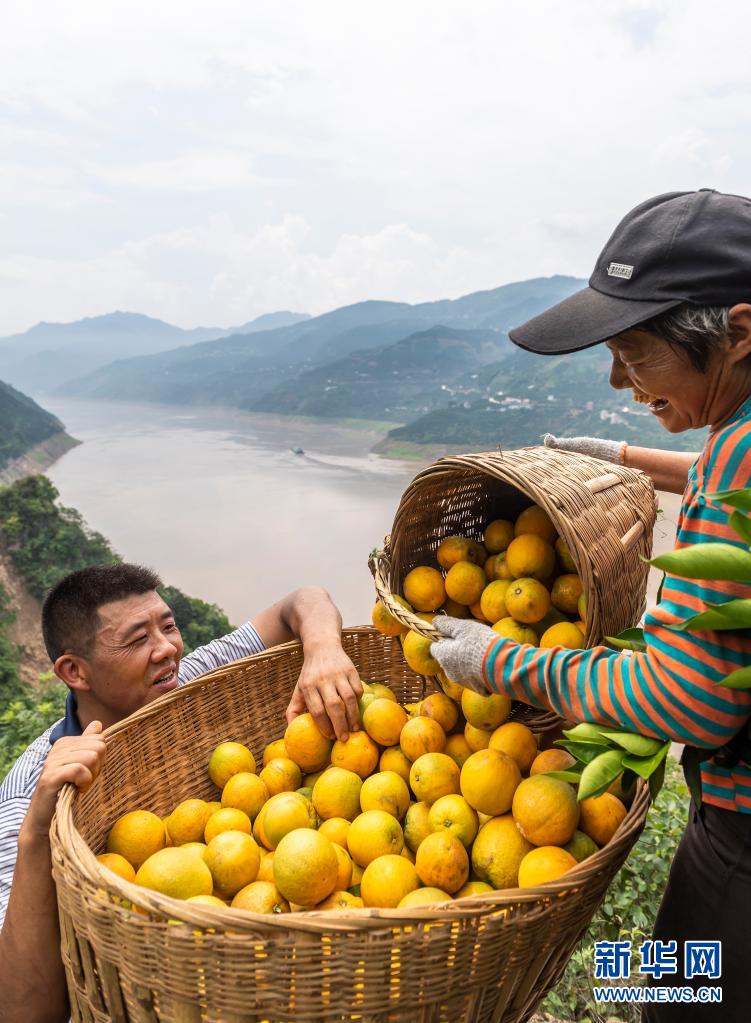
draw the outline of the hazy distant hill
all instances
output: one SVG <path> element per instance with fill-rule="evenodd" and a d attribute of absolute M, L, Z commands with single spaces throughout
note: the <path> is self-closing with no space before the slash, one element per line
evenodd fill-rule
<path fill-rule="evenodd" d="M 120 358 L 147 355 L 210 339 L 226 336 L 239 330 L 246 334 L 281 327 L 308 319 L 307 314 L 280 312 L 265 315 L 238 328 L 199 327 L 187 330 L 141 314 L 122 312 L 89 318 L 67 324 L 41 323 L 20 334 L 0 338 L 0 377 L 25 390 L 36 394 L 50 391 L 71 379 Z"/>
<path fill-rule="evenodd" d="M 358 351 L 378 349 L 437 326 L 462 330 L 487 330 L 503 335 L 510 327 L 577 290 L 584 283 L 574 278 L 558 276 L 515 283 L 451 300 L 416 304 L 376 301 L 360 302 L 292 325 L 251 334 L 238 334 L 142 358 L 123 360 L 93 372 L 66 387 L 66 393 L 84 397 L 180 403 L 189 402 L 231 405 L 250 408 L 273 392 L 281 406 L 290 407 L 295 403 L 285 394 L 285 386 L 294 392 L 299 378 L 308 371 L 336 362 Z M 441 368 L 436 364 L 432 370 L 435 380 L 442 381 Z"/>
<path fill-rule="evenodd" d="M 63 434 L 64 425 L 54 416 L 42 408 L 30 398 L 6 383 L 0 381 L 0 469 L 7 465 L 11 460 L 25 454 L 29 449 L 56 434 Z"/>

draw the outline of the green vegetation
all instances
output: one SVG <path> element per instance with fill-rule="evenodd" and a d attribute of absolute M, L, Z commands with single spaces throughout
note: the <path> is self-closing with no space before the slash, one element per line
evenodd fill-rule
<path fill-rule="evenodd" d="M 593 1001 L 592 989 L 594 982 L 593 950 L 595 941 L 630 940 L 635 951 L 651 934 L 658 907 L 665 888 L 672 859 L 684 830 L 688 803 L 688 792 L 678 764 L 669 757 L 666 762 L 665 782 L 658 799 L 649 812 L 645 829 L 625 864 L 613 881 L 581 944 L 569 962 L 564 975 L 542 1004 L 540 1009 L 567 1023 L 598 1023 L 616 1018 L 624 1023 L 639 1023 L 639 1006 L 619 1006 L 615 1017 L 613 1006 L 599 1005 Z M 632 974 L 629 983 L 638 983 L 638 976 Z"/>
<path fill-rule="evenodd" d="M 43 409 L 30 398 L 15 389 L 8 384 L 0 381 L 0 469 L 35 445 L 64 430 L 63 424 L 54 416 Z"/>
<path fill-rule="evenodd" d="M 0 489 L 0 547 L 4 548 L 29 592 L 41 601 L 49 588 L 70 572 L 94 564 L 110 564 L 120 560 L 104 537 L 89 529 L 76 510 L 59 506 L 57 490 L 45 476 L 25 477 L 11 486 Z M 0 779 L 29 743 L 62 716 L 67 689 L 50 675 L 42 676 L 39 687 L 23 686 L 18 677 L 19 653 L 8 637 L 8 626 L 12 620 L 7 594 L 0 587 L 0 707 Z M 164 586 L 160 592 L 172 608 L 182 633 L 186 652 L 231 630 L 232 626 L 222 611 L 214 605 L 188 596 L 173 586 Z"/>

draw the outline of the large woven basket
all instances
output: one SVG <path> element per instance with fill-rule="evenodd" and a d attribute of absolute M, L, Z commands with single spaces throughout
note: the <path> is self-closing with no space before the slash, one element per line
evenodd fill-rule
<path fill-rule="evenodd" d="M 541 447 L 444 457 L 418 474 L 403 494 L 383 550 L 371 554 L 370 564 L 378 594 L 395 618 L 427 637 L 440 638 L 438 630 L 402 607 L 393 597 L 401 592 L 403 579 L 411 569 L 422 564 L 437 567 L 436 549 L 443 538 L 458 534 L 481 540 L 485 526 L 496 517 L 514 520 L 524 508 L 535 502 L 548 513 L 569 548 L 583 583 L 587 610 L 585 646 L 589 647 L 638 623 L 645 607 L 648 566 L 657 507 L 653 484 L 644 473 L 582 455 Z M 555 719 L 551 713 L 516 706 L 513 713 L 538 732 L 550 727 Z"/>
<path fill-rule="evenodd" d="M 102 773 L 85 795 L 68 786 L 60 796 L 51 836 L 65 966 L 73 1021 L 127 1023 L 199 1023 L 331 1023 L 337 1021 L 420 1023 L 517 1023 L 528 1019 L 538 1002 L 559 977 L 612 879 L 643 827 L 649 800 L 643 784 L 612 842 L 557 881 L 536 889 L 501 891 L 427 909 L 305 913 L 264 916 L 180 902 L 122 881 L 96 862 L 112 823 L 123 813 L 138 806 L 165 815 L 179 801 L 190 796 L 216 797 L 205 766 L 216 743 L 231 738 L 248 742 L 258 758 L 267 742 L 284 733 L 284 711 L 303 663 L 300 644 L 289 644 L 214 671 L 147 707 L 106 731 L 107 753 Z M 402 702 L 425 696 L 427 682 L 406 668 L 399 643 L 365 627 L 345 630 L 342 643 L 365 681 L 388 681 Z M 143 912 L 127 909 L 122 900 L 134 901 Z"/>

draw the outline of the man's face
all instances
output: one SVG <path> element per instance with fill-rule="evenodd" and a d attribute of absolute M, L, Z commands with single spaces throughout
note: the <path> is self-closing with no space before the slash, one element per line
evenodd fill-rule
<path fill-rule="evenodd" d="M 152 591 L 102 605 L 98 611 L 100 622 L 91 654 L 86 660 L 89 687 L 96 699 L 118 718 L 126 716 L 177 686 L 177 673 L 183 650 L 183 643 L 171 610 L 156 592 Z"/>

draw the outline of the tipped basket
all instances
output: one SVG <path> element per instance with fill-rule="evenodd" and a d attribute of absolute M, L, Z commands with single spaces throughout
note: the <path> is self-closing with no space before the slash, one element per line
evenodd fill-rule
<path fill-rule="evenodd" d="M 61 794 L 51 834 L 54 878 L 57 886 L 64 966 L 75 1023 L 335 1023 L 519 1023 L 528 1019 L 545 993 L 557 981 L 612 879 L 643 828 L 649 800 L 644 783 L 611 843 L 557 881 L 534 889 L 509 889 L 423 909 L 310 912 L 267 916 L 181 902 L 135 886 L 104 869 L 94 857 L 104 849 L 109 828 L 120 815 L 139 806 L 164 816 L 183 798 L 218 797 L 205 769 L 212 749 L 225 738 L 246 741 L 260 761 L 264 745 L 284 732 L 284 712 L 302 666 L 301 646 L 295 642 L 221 668 L 151 704 L 106 732 L 107 753 L 101 775 L 85 794 L 67 785 Z M 343 632 L 343 645 L 365 681 L 389 683 L 402 703 L 422 698 L 431 686 L 405 666 L 399 642 L 365 627 Z"/>

